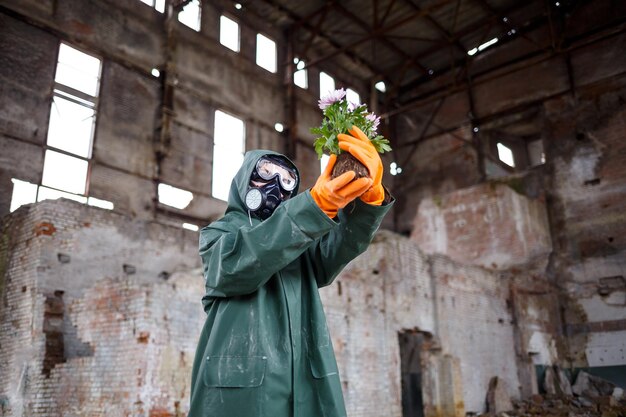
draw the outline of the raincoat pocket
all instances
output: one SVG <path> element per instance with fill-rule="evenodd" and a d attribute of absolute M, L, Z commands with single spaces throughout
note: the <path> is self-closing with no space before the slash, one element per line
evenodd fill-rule
<path fill-rule="evenodd" d="M 329 349 L 321 349 L 316 352 L 312 352 L 312 354 L 309 358 L 312 376 L 317 379 L 326 377 L 338 374 L 338 370 L 332 349 L 332 345 Z"/>
<path fill-rule="evenodd" d="M 233 388 L 243 388 L 258 387 L 262 385 L 265 375 L 267 358 L 264 356 L 208 356 L 205 361 L 204 378 L 205 385 L 208 387 Z"/>

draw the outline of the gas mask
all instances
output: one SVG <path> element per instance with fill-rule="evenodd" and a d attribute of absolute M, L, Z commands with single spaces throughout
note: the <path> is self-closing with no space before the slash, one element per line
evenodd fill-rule
<path fill-rule="evenodd" d="M 285 159 L 277 156 L 269 155 L 259 159 L 251 175 L 249 188 L 245 196 L 245 205 L 251 213 L 262 220 L 269 218 L 276 208 L 285 200 L 289 199 L 292 195 L 298 183 L 298 177 L 295 168 Z"/>

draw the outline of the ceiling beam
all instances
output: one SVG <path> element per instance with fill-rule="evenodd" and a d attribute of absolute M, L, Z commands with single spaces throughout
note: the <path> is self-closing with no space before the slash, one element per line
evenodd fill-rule
<path fill-rule="evenodd" d="M 333 58 L 343 53 L 348 54 L 349 50 L 359 45 L 383 34 L 406 24 L 417 18 L 440 8 L 451 2 L 453 0 L 440 0 L 440 1 L 418 12 L 412 13 L 397 21 L 383 27 L 376 28 L 370 33 L 368 35 L 349 44 L 341 46 L 329 54 L 309 62 L 308 66 L 313 66 Z M 389 72 L 379 71 L 377 75 L 383 75 L 389 78 Z M 262 0 L 266 2 L 274 2 L 271 0 Z M 412 59 L 417 62 L 417 59 L 411 58 Z"/>
<path fill-rule="evenodd" d="M 287 16 L 292 22 L 300 22 L 298 25 L 309 31 L 315 31 L 315 28 L 309 23 L 300 18 L 300 17 L 290 10 L 273 0 L 260 0 L 269 5 Z M 348 57 L 353 60 L 366 69 L 372 74 L 377 74 L 382 73 L 380 69 L 374 67 L 370 64 L 366 62 L 358 56 L 349 52 L 344 52 Z M 337 50 L 341 49 L 342 47 L 330 38 L 321 33 L 319 36 L 322 38 Z M 314 66 L 309 61 L 303 69 Z M 247 10 L 251 10 L 253 2 L 247 4 Z M 325 6 L 325 7 L 330 3 L 336 3 L 332 0 L 329 0 Z M 321 13 L 321 9 L 320 9 L 313 13 Z M 299 52 L 298 50 L 293 52 Z"/>
<path fill-rule="evenodd" d="M 404 59 L 409 61 L 412 65 L 416 67 L 425 74 L 429 72 L 425 67 L 395 44 L 381 36 L 383 34 L 376 34 L 371 40 L 377 39 L 388 48 L 400 56 Z M 350 19 L 367 32 L 376 33 L 377 29 L 376 27 L 372 28 L 365 22 L 341 5 L 337 4 L 337 10 Z M 420 17 L 422 11 L 420 9 Z M 418 16 L 413 17 L 417 18 Z"/>
<path fill-rule="evenodd" d="M 452 34 L 449 32 L 440 24 L 429 14 L 428 14 L 424 16 L 425 21 L 426 20 L 433 26 L 434 26 L 436 30 L 445 36 L 447 42 L 453 45 L 457 48 L 464 54 L 466 53 L 465 47 L 460 43 L 458 39 L 454 39 Z M 421 10 L 421 8 L 412 1 L 414 0 L 405 0 L 405 2 L 411 6 L 415 10 Z"/>

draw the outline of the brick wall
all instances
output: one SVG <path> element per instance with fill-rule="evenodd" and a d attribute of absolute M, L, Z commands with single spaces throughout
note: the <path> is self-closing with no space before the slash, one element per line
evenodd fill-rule
<path fill-rule="evenodd" d="M 203 291 L 197 251 L 197 234 L 185 230 L 131 219 L 115 213 L 60 199 L 26 206 L 4 219 L 0 256 L 3 275 L 1 315 L 0 397 L 4 416 L 69 415 L 80 412 L 92 415 L 184 415 L 188 407 L 190 371 L 197 341 L 204 318 L 200 302 Z M 512 314 L 507 304 L 508 282 L 497 274 L 478 267 L 463 266 L 441 256 L 433 258 L 424 255 L 411 240 L 393 233 L 381 231 L 367 252 L 349 264 L 336 283 L 321 290 L 342 379 L 347 408 L 351 417 L 401 416 L 402 391 L 399 335 L 422 334 L 425 342 L 421 350 L 423 398 L 427 415 L 455 415 L 454 410 L 482 411 L 489 377 L 497 375 L 507 382 L 512 396 L 519 396 Z"/>
<path fill-rule="evenodd" d="M 496 183 L 487 183 L 450 193 L 423 199 L 420 204 L 415 220 L 411 238 L 427 253 L 437 253 L 444 254 L 462 263 L 496 269 L 506 269 L 516 265 L 523 265 L 538 257 L 545 257 L 551 250 L 550 234 L 544 198 L 531 199 L 522 194 L 521 190 L 515 188 L 515 181 L 513 185 Z"/>
<path fill-rule="evenodd" d="M 551 188 L 554 203 L 549 207 L 556 226 L 554 239 L 555 245 L 554 270 L 564 294 L 564 312 L 572 362 L 576 366 L 622 366 L 626 364 L 626 317 L 624 313 L 626 301 L 626 217 L 624 210 L 626 199 L 626 165 L 625 161 L 626 143 L 626 78 L 622 76 L 592 86 L 581 91 L 577 100 L 559 99 L 546 103 L 547 129 L 551 145 L 548 150 L 554 159 Z"/>
<path fill-rule="evenodd" d="M 2 305 L 0 309 L 0 362 L 0 398 L 4 416 L 89 414 L 94 415 L 182 415 L 188 406 L 190 374 L 195 348 L 204 318 L 200 302 L 203 286 L 197 251 L 197 234 L 182 229 L 131 220 L 121 215 L 64 200 L 44 202 L 23 207 L 4 220 L 0 255 L 2 259 Z"/>

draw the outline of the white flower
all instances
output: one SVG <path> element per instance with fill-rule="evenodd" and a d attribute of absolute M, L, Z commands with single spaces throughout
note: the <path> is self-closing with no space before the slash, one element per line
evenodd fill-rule
<path fill-rule="evenodd" d="M 342 88 L 331 92 L 326 96 L 319 100 L 319 108 L 322 110 L 331 105 L 342 100 L 346 95 L 346 91 Z"/>

